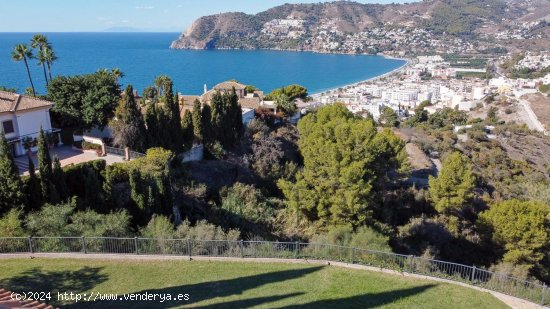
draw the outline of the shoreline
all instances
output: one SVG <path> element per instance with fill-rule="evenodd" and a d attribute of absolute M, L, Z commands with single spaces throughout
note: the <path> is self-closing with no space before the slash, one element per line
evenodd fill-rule
<path fill-rule="evenodd" d="M 386 77 L 403 70 L 411 63 L 410 59 L 403 58 L 399 58 L 383 55 L 378 55 L 388 59 L 405 61 L 405 63 L 399 67 L 392 70 L 381 75 L 376 76 L 363 80 L 349 84 L 347 84 L 340 86 L 328 89 L 311 94 L 310 96 L 315 99 L 320 97 L 324 93 L 328 93 L 333 92 L 341 88 L 353 87 L 358 86 Z"/>
<path fill-rule="evenodd" d="M 381 75 L 376 76 L 349 84 L 344 84 L 340 86 L 336 86 L 310 94 L 313 99 L 320 97 L 322 93 L 332 92 L 340 88 L 353 87 L 380 79 L 398 72 L 402 70 L 411 63 L 411 59 L 406 58 L 402 58 L 386 55 L 382 53 L 378 54 L 365 54 L 330 52 L 323 52 L 314 50 L 298 49 L 265 48 L 256 48 L 252 49 L 242 48 L 217 48 L 209 49 L 187 48 L 177 48 L 172 45 L 175 41 L 173 41 L 169 48 L 175 50 L 189 50 L 206 51 L 210 50 L 225 51 L 241 50 L 246 51 L 258 51 L 256 50 L 265 51 L 288 52 L 298 52 L 322 54 L 334 55 L 365 56 L 378 56 L 390 60 L 398 60 L 406 62 L 399 67 Z"/>

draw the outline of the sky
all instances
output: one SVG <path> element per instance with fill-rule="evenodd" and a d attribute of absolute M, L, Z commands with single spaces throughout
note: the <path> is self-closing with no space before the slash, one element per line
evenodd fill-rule
<path fill-rule="evenodd" d="M 186 29 L 197 17 L 226 12 L 238 11 L 253 14 L 284 3 L 315 3 L 321 0 L 300 0 L 296 1 L 290 0 L 176 0 L 35 0 L 13 1 L 1 0 L 0 9 L 3 13 L 0 19 L 0 32 L 83 32 L 104 31 L 111 28 L 129 27 L 143 31 L 180 32 Z M 368 3 L 401 3 L 408 0 L 360 0 L 357 2 Z M 6 12 L 14 12 L 12 15 Z"/>

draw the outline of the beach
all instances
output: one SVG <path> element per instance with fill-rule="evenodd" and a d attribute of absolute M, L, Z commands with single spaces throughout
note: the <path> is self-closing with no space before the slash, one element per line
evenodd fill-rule
<path fill-rule="evenodd" d="M 383 55 L 383 57 L 387 59 L 396 60 L 401 60 L 406 62 L 403 65 L 395 69 L 381 75 L 376 76 L 368 79 L 357 82 L 336 87 L 312 94 L 310 96 L 314 99 L 321 97 L 322 94 L 333 92 L 341 88 L 346 88 L 358 86 L 369 83 L 374 81 L 394 74 L 398 72 L 402 71 L 410 64 L 411 60 L 404 58 L 397 58 Z"/>

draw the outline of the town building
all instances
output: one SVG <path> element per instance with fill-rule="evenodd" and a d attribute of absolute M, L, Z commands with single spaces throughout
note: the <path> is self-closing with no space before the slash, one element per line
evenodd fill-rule
<path fill-rule="evenodd" d="M 24 155 L 27 151 L 24 145 L 24 141 L 31 141 L 37 138 L 41 128 L 47 133 L 56 133 L 60 131 L 51 127 L 50 111 L 55 103 L 30 96 L 17 94 L 12 92 L 0 91 L 0 127 L 12 149 L 13 156 L 19 156 Z M 30 148 L 35 151 L 35 146 Z"/>

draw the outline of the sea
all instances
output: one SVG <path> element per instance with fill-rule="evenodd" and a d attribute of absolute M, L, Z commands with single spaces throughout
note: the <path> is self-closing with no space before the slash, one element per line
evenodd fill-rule
<path fill-rule="evenodd" d="M 168 75 L 173 79 L 175 91 L 186 94 L 203 94 L 204 84 L 209 89 L 220 82 L 233 79 L 245 84 L 251 84 L 266 92 L 285 85 L 298 84 L 305 86 L 312 93 L 317 93 L 375 77 L 391 71 L 403 65 L 403 60 L 385 58 L 381 56 L 324 54 L 309 52 L 274 51 L 264 50 L 173 50 L 169 48 L 171 42 L 177 38 L 180 33 L 45 33 L 59 59 L 52 66 L 53 75 L 75 75 L 95 72 L 101 68 L 119 68 L 125 75 L 119 82 L 124 86 L 130 84 L 139 91 L 152 84 L 155 77 L 161 75 Z M 11 51 L 17 43 L 26 43 L 30 45 L 30 40 L 34 33 L 0 33 L 0 86 L 12 87 L 21 92 L 30 85 L 23 62 L 16 62 L 11 59 Z M 46 93 L 44 73 L 34 58 L 29 64 L 33 81 L 38 92 L 42 94 Z"/>

